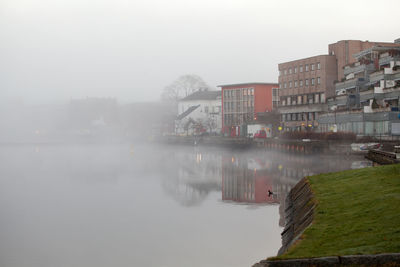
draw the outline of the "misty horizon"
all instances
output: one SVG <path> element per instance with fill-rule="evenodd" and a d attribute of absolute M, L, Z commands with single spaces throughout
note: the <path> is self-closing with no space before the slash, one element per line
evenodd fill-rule
<path fill-rule="evenodd" d="M 374 20 L 376 14 L 386 13 L 387 6 L 400 7 L 398 1 L 382 1 L 379 5 L 363 1 L 340 1 L 328 6 L 318 1 L 299 2 L 295 1 L 280 2 L 250 1 L 188 1 L 174 0 L 167 3 L 159 0 L 145 1 L 70 1 L 47 1 L 4 0 L 0 4 L 0 32 L 2 39 L 0 46 L 0 102 L 17 102 L 46 104 L 90 97 L 113 97 L 122 103 L 159 101 L 163 89 L 181 76 L 187 74 L 199 75 L 212 89 L 221 84 L 249 82 L 277 82 L 279 63 L 326 53 L 328 44 L 347 39 L 354 39 L 387 42 L 392 42 L 399 37 L 396 23 L 386 23 L 384 28 Z"/>

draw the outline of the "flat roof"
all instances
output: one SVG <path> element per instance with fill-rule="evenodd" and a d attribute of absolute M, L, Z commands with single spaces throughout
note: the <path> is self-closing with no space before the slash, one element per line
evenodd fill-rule
<path fill-rule="evenodd" d="M 279 63 L 278 62 L 278 66 L 281 65 L 290 63 L 294 63 L 298 61 L 301 61 L 315 58 L 322 57 L 335 57 L 335 55 L 324 54 L 322 55 L 318 55 L 304 58 L 292 60 L 290 61 Z"/>
<path fill-rule="evenodd" d="M 246 83 L 242 83 L 232 84 L 219 85 L 216 87 L 232 87 L 237 86 L 254 85 L 278 85 L 278 83 L 271 83 L 255 82 L 250 82 Z"/>

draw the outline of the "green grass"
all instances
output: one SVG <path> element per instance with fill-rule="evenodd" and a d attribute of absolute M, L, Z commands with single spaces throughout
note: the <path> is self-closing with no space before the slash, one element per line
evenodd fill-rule
<path fill-rule="evenodd" d="M 308 177 L 317 204 L 313 224 L 303 233 L 302 238 L 283 255 L 270 259 L 280 259 L 314 257 L 362 254 L 371 254 L 400 252 L 400 164 L 324 174 Z"/>

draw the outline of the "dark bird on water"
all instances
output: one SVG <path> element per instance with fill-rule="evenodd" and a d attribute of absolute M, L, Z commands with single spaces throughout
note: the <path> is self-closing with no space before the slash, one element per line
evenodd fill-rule
<path fill-rule="evenodd" d="M 269 190 L 268 191 L 268 196 L 269 198 L 272 194 L 273 196 L 273 192 Z"/>

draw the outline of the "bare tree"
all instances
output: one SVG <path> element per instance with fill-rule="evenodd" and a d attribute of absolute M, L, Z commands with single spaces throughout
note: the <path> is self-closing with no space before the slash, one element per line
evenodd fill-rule
<path fill-rule="evenodd" d="M 163 92 L 161 96 L 162 100 L 167 101 L 176 101 L 189 95 L 199 90 L 204 90 L 208 91 L 210 88 L 204 80 L 200 76 L 196 75 L 183 75 L 169 85 L 165 87 Z"/>

